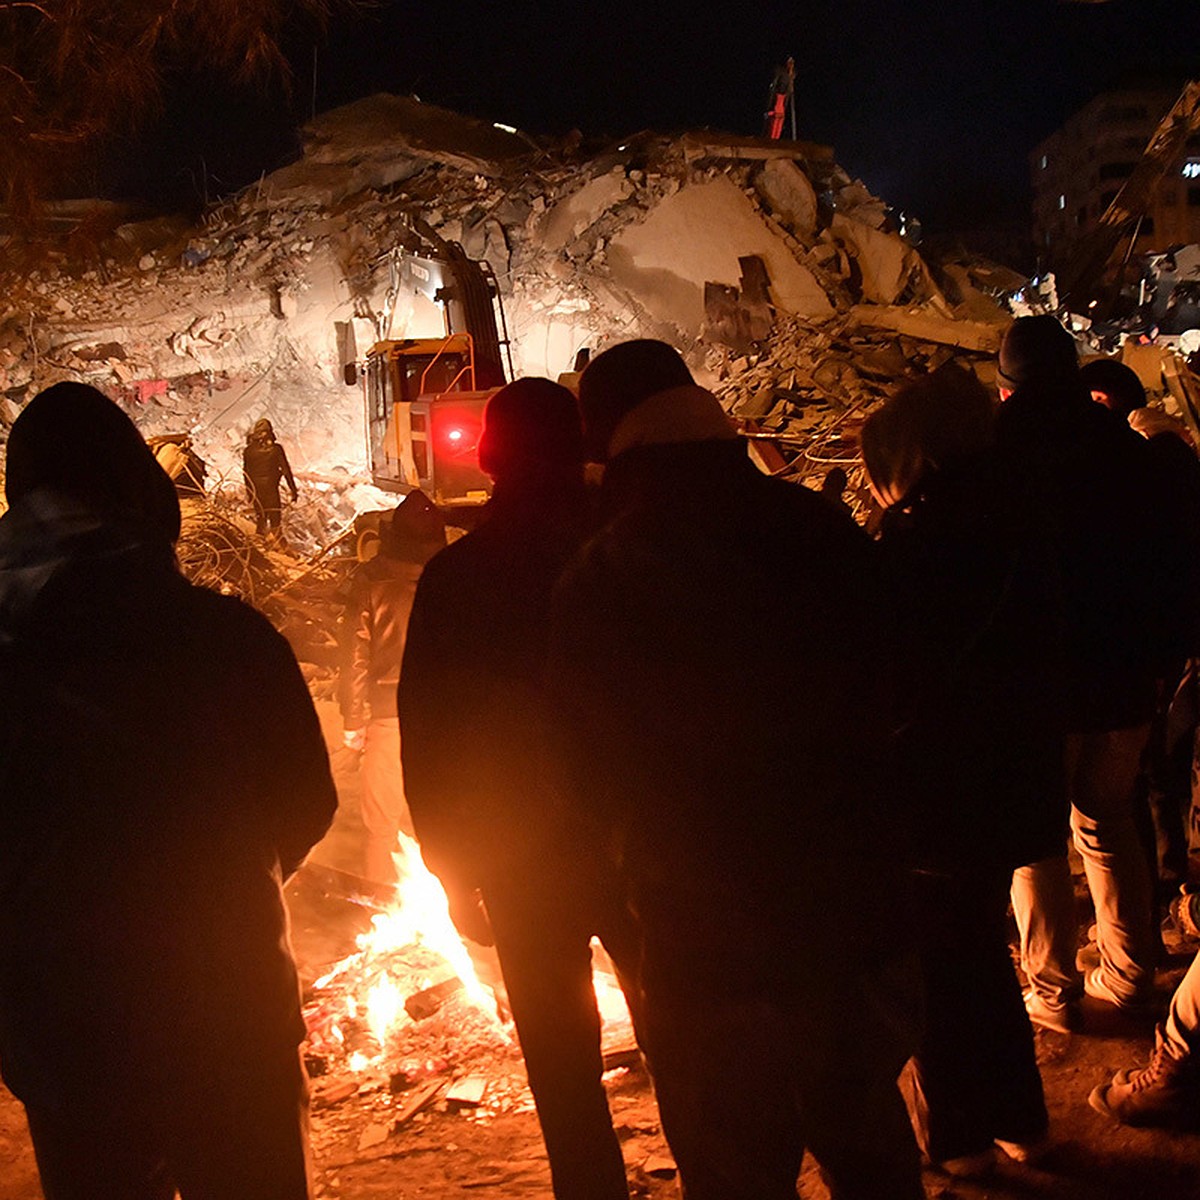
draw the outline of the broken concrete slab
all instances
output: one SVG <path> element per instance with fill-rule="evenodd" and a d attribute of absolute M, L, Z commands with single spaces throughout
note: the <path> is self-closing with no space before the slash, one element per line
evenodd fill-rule
<path fill-rule="evenodd" d="M 623 167 L 619 166 L 606 173 L 590 180 L 580 188 L 561 199 L 544 215 L 540 230 L 540 238 L 543 248 L 548 252 L 558 252 L 579 236 L 612 208 L 630 196 L 634 189 Z"/>
<path fill-rule="evenodd" d="M 889 305 L 895 303 L 907 293 L 909 299 L 916 301 L 926 300 L 937 294 L 938 289 L 918 253 L 898 235 L 884 232 L 838 212 L 831 222 L 830 231 L 847 249 L 854 258 L 861 276 L 862 297 L 868 302 Z"/>
<path fill-rule="evenodd" d="M 755 187 L 775 216 L 793 235 L 803 241 L 811 241 L 816 232 L 818 211 L 816 193 L 808 178 L 795 162 L 785 159 L 775 159 L 767 162 L 755 177 Z"/>
<path fill-rule="evenodd" d="M 777 309 L 812 317 L 830 316 L 834 308 L 813 273 L 797 261 L 785 244 L 765 226 L 751 202 L 730 178 L 722 175 L 702 183 L 688 185 L 658 203 L 644 222 L 629 226 L 613 239 L 606 256 L 614 280 L 638 295 L 648 312 L 695 338 L 704 322 L 704 287 L 709 281 L 737 288 L 741 278 L 740 258 L 756 255 L 762 258 L 769 272 L 771 297 Z"/>
<path fill-rule="evenodd" d="M 866 327 L 890 330 L 920 340 L 977 352 L 992 354 L 998 352 L 1004 326 L 973 321 L 947 319 L 919 308 L 888 307 L 879 305 L 860 304 L 852 307 L 849 314 L 855 322 Z"/>
<path fill-rule="evenodd" d="M 774 140 L 720 133 L 713 131 L 685 133 L 680 141 L 686 160 L 690 162 L 706 158 L 718 158 L 749 161 L 764 161 L 774 159 L 802 160 L 816 162 L 833 162 L 833 147 L 811 142 Z"/>

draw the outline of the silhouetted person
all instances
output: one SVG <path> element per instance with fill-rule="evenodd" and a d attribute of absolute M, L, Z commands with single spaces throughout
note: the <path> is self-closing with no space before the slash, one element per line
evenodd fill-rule
<path fill-rule="evenodd" d="M 391 885 L 397 880 L 394 863 L 398 831 L 413 832 L 403 785 L 397 693 L 410 613 L 422 569 L 431 557 L 446 545 L 445 522 L 425 494 L 417 489 L 380 523 L 378 554 L 359 567 L 352 578 L 346 616 L 346 658 L 343 668 L 341 702 L 346 746 L 361 753 L 362 815 L 367 832 L 365 875 L 370 881 Z"/>
<path fill-rule="evenodd" d="M 1027 489 L 1055 550 L 1065 601 L 1067 689 L 1065 757 L 1070 824 L 1095 906 L 1099 963 L 1081 980 L 1075 964 L 1076 926 L 1074 899 L 1065 852 L 1017 871 L 1012 899 L 1021 938 L 1022 964 L 1032 985 L 1026 999 L 1033 1020 L 1064 1031 L 1077 1024 L 1079 991 L 1120 1010 L 1135 1011 L 1151 1000 L 1158 936 L 1153 924 L 1151 882 L 1135 823 L 1135 785 L 1154 709 L 1158 678 L 1178 648 L 1184 623 L 1180 596 L 1184 553 L 1161 521 L 1161 490 L 1147 446 L 1121 419 L 1094 402 L 1080 377 L 1075 342 L 1052 316 L 1018 318 L 1005 335 L 999 357 L 1001 403 L 997 417 L 997 439 L 1013 486 Z"/>
<path fill-rule="evenodd" d="M 974 376 L 952 367 L 907 386 L 866 420 L 860 437 L 868 481 L 884 512 L 880 537 L 901 644 L 907 650 L 902 677 L 897 783 L 908 816 L 926 999 L 926 1029 L 914 1058 L 914 1106 L 919 1143 L 931 1160 L 952 1175 L 981 1175 L 993 1167 L 994 1145 L 1024 1162 L 1041 1151 L 1048 1121 L 1031 1028 L 1007 944 L 1008 895 L 1013 869 L 1062 851 L 1062 832 L 1061 634 L 1054 573 L 1033 521 L 992 453 L 992 403 Z"/>
<path fill-rule="evenodd" d="M 424 859 L 446 887 L 455 921 L 463 935 L 486 944 L 494 938 L 550 1161 L 555 1196 L 568 1200 L 622 1200 L 627 1194 L 624 1166 L 603 1090 L 598 1013 L 592 987 L 590 939 L 599 934 L 618 965 L 625 961 L 628 920 L 595 864 L 601 856 L 587 829 L 561 808 L 549 785 L 545 766 L 543 681 L 552 586 L 589 529 L 578 412 L 571 392 L 547 379 L 519 379 L 488 401 L 480 445 L 480 466 L 494 479 L 494 493 L 478 528 L 430 560 L 418 585 L 401 675 L 400 710 L 405 787 Z"/>
<path fill-rule="evenodd" d="M 64 382 L 36 396 L 14 423 L 7 446 L 7 513 L 0 521 L 0 1062 L 7 1085 L 24 1102 L 47 1200 L 162 1200 L 173 1195 L 304 1200 L 309 1195 L 305 1077 L 297 1046 L 305 1034 L 281 888 L 332 819 L 336 801 L 318 721 L 297 665 L 284 639 L 242 602 L 188 584 L 176 570 L 172 544 L 179 531 L 179 505 L 171 483 L 121 409 L 90 387 Z"/>
<path fill-rule="evenodd" d="M 1144 387 L 1136 373 L 1123 362 L 1106 358 L 1091 360 L 1080 369 L 1080 377 L 1091 396 L 1146 439 L 1156 478 L 1164 492 L 1164 501 L 1155 515 L 1151 537 L 1165 532 L 1184 546 L 1187 558 L 1179 573 L 1184 608 L 1191 616 L 1178 656 L 1163 676 L 1138 791 L 1145 799 L 1153 827 L 1144 831 L 1152 868 L 1159 882 L 1159 902 L 1165 905 L 1188 878 L 1188 847 L 1183 814 L 1190 801 L 1193 749 L 1197 712 L 1197 665 L 1193 657 L 1200 653 L 1200 466 L 1188 428 L 1160 409 L 1149 407 Z"/>
<path fill-rule="evenodd" d="M 876 549 L 851 521 L 808 489 L 769 478 L 755 469 L 716 399 L 694 383 L 680 355 L 662 342 L 633 341 L 606 350 L 583 371 L 579 396 L 590 453 L 606 465 L 600 494 L 605 524 L 568 569 L 555 594 L 549 683 L 571 798 L 603 831 L 594 844 L 617 862 L 640 927 L 644 1037 L 662 1119 L 689 1200 L 793 1200 L 805 1147 L 820 1161 L 836 1200 L 922 1197 L 917 1151 L 895 1080 L 913 1045 L 911 961 L 904 949 L 904 889 L 879 771 L 887 739 L 888 646 Z M 862 897 L 866 880 L 896 905 L 886 922 Z"/>
<path fill-rule="evenodd" d="M 284 448 L 276 439 L 271 421 L 263 417 L 254 424 L 243 452 L 244 479 L 248 496 L 253 507 L 256 523 L 256 532 L 276 539 L 280 538 L 282 501 L 280 490 L 280 481 L 286 481 L 293 500 L 297 499 L 298 491 Z"/>

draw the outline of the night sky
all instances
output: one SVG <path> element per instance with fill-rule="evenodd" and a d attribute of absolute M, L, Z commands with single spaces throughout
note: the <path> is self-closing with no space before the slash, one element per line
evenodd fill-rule
<path fill-rule="evenodd" d="M 417 94 L 422 100 L 521 127 L 534 134 L 562 134 L 575 127 L 590 137 L 705 127 L 746 134 L 759 133 L 772 69 L 790 53 L 797 59 L 798 136 L 832 145 L 841 164 L 891 203 L 919 214 L 930 231 L 1026 223 L 1028 208 L 1026 156 L 1034 145 L 1091 96 L 1132 70 L 1182 79 L 1200 74 L 1200 0 L 1111 0 L 1107 3 L 1042 0 L 964 0 L 930 4 L 853 0 L 719 5 L 675 0 L 584 0 L 562 5 L 530 0 L 427 2 L 380 0 L 355 16 L 339 16 L 322 39 L 296 29 L 288 47 L 295 74 L 291 95 L 242 93 L 181 76 L 162 123 L 138 142 L 141 177 L 212 193 L 243 183 L 287 160 L 293 144 L 288 126 L 312 114 L 315 44 L 317 112 L 381 90 Z"/>

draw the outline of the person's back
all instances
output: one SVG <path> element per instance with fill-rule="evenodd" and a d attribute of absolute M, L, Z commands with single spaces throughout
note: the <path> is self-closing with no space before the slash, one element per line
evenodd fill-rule
<path fill-rule="evenodd" d="M 1077 372 L 1063 377 L 1034 377 L 1018 385 L 1001 405 L 997 417 L 997 442 L 1015 487 L 1025 488 L 1035 500 L 1057 548 L 1065 594 L 1071 695 L 1070 724 L 1077 729 L 1120 728 L 1146 718 L 1153 705 L 1155 677 L 1179 614 L 1166 614 L 1161 607 L 1164 560 L 1157 537 L 1156 499 L 1161 489 L 1147 445 L 1126 424 L 1091 400 Z"/>
<path fill-rule="evenodd" d="M 464 936 L 495 943 L 547 1149 L 555 1195 L 566 1200 L 623 1200 L 628 1195 L 624 1167 L 602 1084 L 599 1019 L 592 987 L 591 938 L 598 935 L 621 970 L 627 920 L 606 886 L 602 852 L 564 811 L 547 772 L 543 683 L 553 585 L 584 537 L 587 519 L 578 412 L 571 392 L 545 379 L 521 379 L 498 391 L 485 410 L 479 465 L 494 479 L 495 492 L 479 527 L 430 560 L 417 590 L 399 692 L 405 784 L 423 857 L 448 890 L 451 914 Z"/>
<path fill-rule="evenodd" d="M 261 1135 L 290 1145 L 291 1164 L 264 1195 L 304 1195 L 297 1046 L 304 1034 L 295 972 L 287 944 L 281 884 L 326 829 L 336 802 L 316 715 L 288 644 L 246 605 L 186 584 L 175 568 L 169 538 L 137 513 L 111 512 L 50 488 L 21 487 L 13 468 L 30 456 L 16 426 L 9 444 L 9 511 L 0 524 L 0 1065 L 10 1086 L 27 1107 L 48 1195 L 74 1196 L 49 1181 L 63 1166 L 62 1135 L 108 1139 L 117 1155 L 126 1136 L 152 1144 L 182 1111 L 198 1142 L 170 1165 L 192 1178 L 228 1168 L 240 1178 L 255 1158 L 271 1163 L 266 1141 L 231 1168 L 239 1140 L 213 1144 L 215 1111 L 203 1088 L 224 1089 L 230 1106 L 242 1095 L 257 1095 L 263 1109 Z M 292 1097 L 290 1114 L 265 1100 L 275 1088 Z M 110 404 L 94 393 L 82 401 L 93 410 Z"/>
<path fill-rule="evenodd" d="M 639 909 L 657 913 L 656 929 L 676 947 L 666 966 L 707 971 L 716 988 L 759 987 L 764 973 L 789 972 L 798 965 L 781 942 L 816 938 L 834 955 L 860 948 L 857 892 L 878 835 L 874 773 L 885 736 L 883 692 L 887 677 L 874 549 L 848 520 L 810 492 L 765 478 L 750 465 L 739 442 L 711 441 L 693 445 L 633 449 L 608 464 L 605 503 L 618 514 L 588 547 L 563 583 L 563 603 L 587 591 L 586 624 L 562 624 L 555 638 L 562 665 L 586 653 L 590 678 L 580 695 L 564 683 L 558 702 L 581 707 L 576 720 L 591 744 L 584 751 L 608 762 L 602 788 L 615 796 L 617 822 L 625 835 L 626 863 Z M 825 976 L 803 980 L 804 986 L 824 986 Z"/>
<path fill-rule="evenodd" d="M 894 1080 L 911 1047 L 912 995 L 903 919 L 884 928 L 862 902 L 864 879 L 884 888 L 902 912 L 904 895 L 879 773 L 886 740 L 887 647 L 874 548 L 849 520 L 812 492 L 764 477 L 753 467 L 714 397 L 695 386 L 679 355 L 660 342 L 631 342 L 606 350 L 586 369 L 579 386 L 586 433 L 605 471 L 601 497 L 607 522 L 566 572 L 555 593 L 549 674 L 555 723 L 572 801 L 596 823 L 596 844 L 616 854 L 639 928 L 645 1042 L 664 1126 L 687 1194 L 697 1200 L 794 1196 L 802 1152 L 811 1148 L 839 1200 L 921 1196 L 916 1151 Z"/>
<path fill-rule="evenodd" d="M 1000 402 L 996 425 L 999 448 L 1014 487 L 1025 488 L 1057 560 L 1064 598 L 1066 674 L 1065 796 L 1075 846 L 1082 858 L 1095 907 L 1099 963 L 1080 979 L 1075 960 L 1075 908 L 1066 853 L 1022 866 L 1015 874 L 1012 900 L 1021 943 L 1022 965 L 1031 985 L 1025 1001 L 1034 1021 L 1062 1031 L 1078 1024 L 1080 990 L 1117 1010 L 1138 1012 L 1152 1000 L 1157 939 L 1152 914 L 1152 888 L 1134 816 L 1136 779 L 1147 742 L 1158 682 L 1190 618 L 1179 602 L 1184 591 L 1176 574 L 1185 554 L 1175 529 L 1158 518 L 1164 494 L 1147 444 L 1116 415 L 1093 402 L 1080 373 L 1074 340 L 1052 316 L 1019 318 L 1005 334 L 999 354 Z"/>

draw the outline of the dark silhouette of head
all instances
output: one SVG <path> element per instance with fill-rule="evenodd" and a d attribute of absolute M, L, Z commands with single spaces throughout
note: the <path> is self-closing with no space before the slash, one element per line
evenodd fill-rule
<path fill-rule="evenodd" d="M 445 521 L 424 492 L 418 489 L 408 494 L 403 501 L 379 526 L 380 552 L 390 558 L 423 563 L 446 544 Z"/>
<path fill-rule="evenodd" d="M 484 413 L 484 425 L 479 444 L 479 467 L 501 487 L 554 477 L 576 477 L 581 475 L 583 459 L 581 424 L 577 402 L 568 389 L 546 378 L 521 378 L 503 387 L 489 400 Z"/>
<path fill-rule="evenodd" d="M 26 406 L 12 426 L 7 447 L 5 494 L 10 505 L 15 508 L 34 491 L 45 490 L 67 496 L 102 518 L 133 519 L 173 543 L 180 533 L 180 511 L 175 488 L 131 420 L 118 406 L 93 387 L 76 382 L 62 382 L 42 391 Z"/>
<path fill-rule="evenodd" d="M 591 462 L 606 462 L 612 436 L 623 417 L 651 396 L 676 388 L 695 385 L 692 375 L 678 352 L 665 342 L 648 339 L 638 339 L 618 344 L 600 354 L 584 370 L 579 383 L 579 399 L 583 423 L 585 452 Z"/>
<path fill-rule="evenodd" d="M 902 502 L 932 471 L 949 468 L 982 452 L 991 441 L 994 410 L 988 393 L 973 374 L 950 363 L 929 376 L 903 386 L 894 397 L 869 416 L 861 431 L 862 458 L 873 494 L 884 507 Z"/>
<path fill-rule="evenodd" d="M 1006 330 L 999 352 L 999 373 L 1004 384 L 1011 389 L 1034 380 L 1060 382 L 1076 378 L 1078 370 L 1078 352 L 1074 339 L 1055 317 L 1043 314 L 1019 318 Z"/>
<path fill-rule="evenodd" d="M 1112 359 L 1098 359 L 1084 365 L 1080 370 L 1080 378 L 1094 399 L 1123 419 L 1127 419 L 1132 411 L 1146 406 L 1146 393 L 1139 377 L 1129 366 Z"/>

